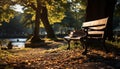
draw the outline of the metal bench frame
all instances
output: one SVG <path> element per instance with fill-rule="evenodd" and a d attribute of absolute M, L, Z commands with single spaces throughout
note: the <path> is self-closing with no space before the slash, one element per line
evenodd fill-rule
<path fill-rule="evenodd" d="M 70 45 L 71 41 L 80 41 L 82 44 L 83 48 L 85 48 L 84 52 L 82 53 L 85 54 L 87 53 L 87 48 L 90 44 L 88 43 L 93 40 L 99 40 L 102 44 L 104 47 L 107 53 L 107 51 L 108 51 L 105 45 L 105 40 L 104 35 L 105 31 L 108 18 L 107 16 L 106 18 L 104 18 L 92 21 L 84 22 L 82 25 L 82 31 L 83 31 L 81 36 L 81 30 L 79 33 L 78 31 L 76 35 L 75 33 L 76 31 L 73 32 L 73 35 L 75 35 L 75 37 L 73 36 L 74 37 L 70 36 L 66 36 L 63 38 L 67 41 L 68 45 L 68 48 L 66 49 L 70 49 Z M 85 33 L 84 35 L 82 34 Z"/>

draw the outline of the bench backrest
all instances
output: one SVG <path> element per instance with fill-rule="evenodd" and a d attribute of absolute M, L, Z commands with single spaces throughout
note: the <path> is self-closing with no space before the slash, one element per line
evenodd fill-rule
<path fill-rule="evenodd" d="M 82 28 L 86 28 L 87 30 L 87 36 L 92 37 L 101 37 L 99 38 L 103 37 L 102 38 L 104 37 L 104 33 L 106 26 L 108 18 L 109 17 L 105 18 L 104 18 L 92 21 L 86 22 L 83 23 Z"/>

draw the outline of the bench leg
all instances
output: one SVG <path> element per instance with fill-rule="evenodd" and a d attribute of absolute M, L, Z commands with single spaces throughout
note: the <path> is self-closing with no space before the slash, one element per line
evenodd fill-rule
<path fill-rule="evenodd" d="M 105 40 L 102 40 L 103 46 L 107 54 L 109 51 L 106 46 L 105 44 Z"/>
<path fill-rule="evenodd" d="M 66 41 L 68 42 L 68 45 L 67 50 L 71 49 L 70 48 L 70 42 L 71 40 Z"/>
<path fill-rule="evenodd" d="M 87 42 L 84 42 L 84 48 L 85 48 L 82 54 L 85 55 L 86 55 L 88 50 L 87 49 L 88 45 Z"/>
<path fill-rule="evenodd" d="M 81 44 L 84 50 L 85 47 L 85 42 L 83 38 L 81 38 L 80 41 Z"/>
<path fill-rule="evenodd" d="M 83 41 L 80 41 L 83 48 L 84 50 L 85 46 L 85 45 Z"/>
<path fill-rule="evenodd" d="M 81 37 L 80 41 L 82 45 L 84 50 L 82 54 L 85 55 L 87 54 L 87 49 L 88 43 L 86 39 L 82 38 Z"/>

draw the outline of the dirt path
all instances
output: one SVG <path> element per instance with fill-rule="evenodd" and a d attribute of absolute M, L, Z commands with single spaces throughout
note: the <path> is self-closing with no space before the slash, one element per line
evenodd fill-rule
<path fill-rule="evenodd" d="M 103 51 L 99 50 L 94 50 L 94 49 L 90 51 L 89 52 L 87 55 L 82 55 L 83 50 L 78 48 L 77 49 L 69 50 L 62 50 L 58 48 L 61 45 L 65 43 L 57 42 L 49 42 L 48 45 L 50 47 L 46 48 L 30 48 L 20 49 L 16 49 L 5 51 L 0 51 L 1 53 L 0 53 L 3 57 L 1 58 L 0 59 L 0 69 L 9 69 L 7 68 L 12 69 L 119 69 L 120 67 L 120 55 L 116 55 L 115 53 L 111 52 L 107 54 Z M 5 54 L 2 55 L 2 53 L 5 53 Z"/>

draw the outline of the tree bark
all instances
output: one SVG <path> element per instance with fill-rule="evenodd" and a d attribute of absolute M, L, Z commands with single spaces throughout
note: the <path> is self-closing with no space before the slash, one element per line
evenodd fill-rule
<path fill-rule="evenodd" d="M 107 17 L 109 17 L 106 29 L 105 34 L 105 38 L 111 40 L 113 40 L 113 31 L 112 33 L 113 29 L 112 26 L 113 28 L 113 15 L 115 6 L 116 0 L 87 0 L 86 16 L 86 21 L 90 21 L 99 19 Z"/>
<path fill-rule="evenodd" d="M 107 2 L 106 7 L 106 16 L 108 16 L 109 17 L 106 30 L 106 34 L 105 35 L 106 39 L 111 40 L 109 41 L 113 40 L 112 41 L 114 40 L 113 35 L 113 15 L 115 7 L 115 5 L 117 1 L 118 0 L 106 0 L 106 4 Z"/>
<path fill-rule="evenodd" d="M 56 38 L 54 32 L 54 31 L 51 26 L 48 19 L 48 12 L 46 7 L 42 7 L 41 20 L 43 23 L 45 27 L 45 29 L 47 33 L 47 38 Z"/>
<path fill-rule="evenodd" d="M 36 42 L 41 41 L 41 40 L 39 36 L 39 32 L 40 20 L 40 15 L 39 10 L 36 10 L 35 25 L 34 29 L 33 38 L 32 37 L 31 42 Z"/>
<path fill-rule="evenodd" d="M 105 4 L 106 6 L 105 0 L 88 0 L 87 2 L 86 15 L 86 21 L 90 21 L 95 20 L 102 18 L 106 17 L 105 16 Z"/>
<path fill-rule="evenodd" d="M 35 20 L 35 24 L 33 36 L 31 40 L 31 42 L 42 42 L 41 38 L 40 40 L 39 31 L 40 23 L 40 19 L 41 11 L 40 13 L 41 9 L 41 4 L 39 0 L 37 0 L 37 5 L 36 9 L 34 9 L 36 13 Z"/>

